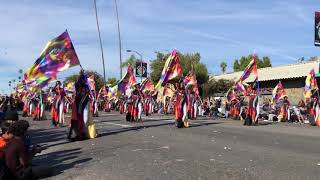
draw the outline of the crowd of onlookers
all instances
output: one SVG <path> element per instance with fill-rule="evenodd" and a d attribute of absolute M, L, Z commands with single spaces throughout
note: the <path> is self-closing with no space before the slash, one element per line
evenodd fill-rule
<path fill-rule="evenodd" d="M 36 170 L 31 166 L 32 159 L 36 153 L 40 153 L 43 149 L 42 147 L 32 144 L 31 138 L 28 135 L 28 131 L 29 125 L 28 121 L 23 120 L 19 120 L 18 112 L 19 108 L 17 104 L 12 97 L 0 97 L 0 120 L 1 126 L 0 149 L 0 179 L 6 179 L 10 180 L 21 179 L 32 179 L 36 178 L 35 174 Z"/>
<path fill-rule="evenodd" d="M 272 103 L 271 98 L 261 98 L 259 114 L 259 119 L 264 120 L 282 122 L 300 123 L 304 124 L 307 123 L 313 125 L 315 124 L 314 113 L 315 106 L 313 101 L 309 100 L 305 101 L 301 99 L 297 105 L 291 105 L 287 97 L 283 97 L 285 98 L 281 99 L 276 103 Z M 239 112 L 235 117 L 231 112 L 231 107 L 232 105 L 228 102 L 221 99 L 223 98 L 217 98 L 210 101 L 204 101 L 202 108 L 205 116 L 213 117 L 217 117 L 232 118 L 238 120 L 242 120 L 246 118 L 247 106 L 248 106 L 247 102 L 241 100 L 234 106 L 238 106 Z"/>

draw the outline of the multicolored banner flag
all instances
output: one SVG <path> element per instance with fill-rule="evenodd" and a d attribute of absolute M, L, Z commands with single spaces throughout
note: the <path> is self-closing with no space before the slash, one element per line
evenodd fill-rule
<path fill-rule="evenodd" d="M 155 90 L 154 86 L 151 82 L 149 78 L 147 78 L 141 83 L 141 87 L 140 90 L 144 93 L 148 91 L 151 92 Z"/>
<path fill-rule="evenodd" d="M 101 97 L 107 97 L 108 96 L 108 92 L 106 88 L 106 86 L 104 86 L 100 89 L 99 93 Z"/>
<path fill-rule="evenodd" d="M 305 81 L 305 87 L 304 94 L 305 98 L 311 98 L 312 94 L 313 89 L 314 90 L 318 90 L 318 88 L 317 81 L 315 77 L 315 73 L 314 69 L 312 69 L 307 77 Z"/>
<path fill-rule="evenodd" d="M 235 93 L 233 88 L 230 88 L 226 94 L 226 98 L 229 103 L 233 100 L 236 99 L 237 96 L 236 93 Z"/>
<path fill-rule="evenodd" d="M 116 85 L 112 87 L 109 87 L 108 93 L 108 97 L 109 99 L 114 98 L 118 97 L 117 96 L 118 88 L 118 86 Z"/>
<path fill-rule="evenodd" d="M 168 84 L 164 87 L 163 92 L 163 96 L 166 97 L 164 96 L 173 97 L 175 90 L 175 88 L 173 84 Z"/>
<path fill-rule="evenodd" d="M 127 71 L 120 81 L 118 83 L 118 90 L 122 92 L 124 95 L 126 91 L 126 90 L 137 83 L 134 75 L 132 67 L 128 63 Z"/>
<path fill-rule="evenodd" d="M 178 53 L 176 50 L 173 50 L 172 52 L 167 59 L 165 64 L 159 81 L 156 86 L 157 89 L 164 86 L 171 80 L 180 76 L 182 76 L 182 70 Z"/>
<path fill-rule="evenodd" d="M 64 33 L 50 41 L 46 46 L 40 55 L 40 56 L 36 61 L 27 71 L 24 75 L 24 79 L 25 79 L 27 84 L 36 84 L 41 88 L 45 86 L 52 80 L 57 78 L 57 73 L 72 67 L 80 64 L 79 60 L 67 31 L 64 32 Z"/>
<path fill-rule="evenodd" d="M 161 88 L 157 89 L 158 93 L 157 96 L 157 100 L 161 102 L 164 102 L 165 98 L 168 97 L 172 98 L 175 92 L 175 88 L 173 84 L 168 83 L 169 84 L 167 84 L 163 87 L 159 87 Z"/>
<path fill-rule="evenodd" d="M 16 86 L 16 92 L 21 93 L 26 90 L 26 88 L 25 81 L 23 80 L 21 81 L 19 81 Z"/>
<path fill-rule="evenodd" d="M 248 65 L 244 71 L 241 77 L 240 78 L 237 82 L 240 82 L 238 81 L 244 82 L 252 73 L 255 77 L 255 81 L 256 80 L 258 79 L 257 68 L 256 58 L 254 54 L 253 57 L 253 58 Z"/>
<path fill-rule="evenodd" d="M 239 81 L 235 84 L 234 88 L 236 91 L 242 93 L 243 96 L 246 96 L 247 94 L 247 90 L 246 86 L 248 86 L 250 85 L 246 83 L 241 81 Z"/>
<path fill-rule="evenodd" d="M 187 76 L 186 75 L 183 81 L 186 89 L 191 89 L 196 93 L 194 94 L 199 95 L 198 85 L 195 72 L 192 69 Z"/>
<path fill-rule="evenodd" d="M 74 84 L 75 86 L 75 82 L 69 82 L 64 89 L 66 89 L 64 90 L 70 93 L 75 91 Z"/>
<path fill-rule="evenodd" d="M 287 96 L 287 94 L 284 88 L 283 87 L 281 82 L 279 80 L 279 82 L 274 89 L 272 93 L 272 99 L 274 104 L 278 101 L 286 96 Z"/>

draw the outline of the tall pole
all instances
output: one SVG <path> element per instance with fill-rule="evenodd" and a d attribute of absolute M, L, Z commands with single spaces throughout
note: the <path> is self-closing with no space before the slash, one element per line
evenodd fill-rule
<path fill-rule="evenodd" d="M 120 27 L 119 16 L 118 11 L 117 0 L 113 0 L 115 1 L 116 14 L 117 18 L 118 32 L 119 49 L 119 53 L 120 63 L 119 68 L 120 66 L 120 80 L 122 77 L 122 66 L 121 68 L 122 62 L 122 49 L 121 38 Z"/>
<path fill-rule="evenodd" d="M 98 31 L 100 44 L 101 52 L 103 66 L 104 80 L 105 82 L 106 80 L 105 67 L 104 56 L 102 43 L 100 29 L 99 24 L 97 11 L 96 0 L 94 0 L 95 13 L 96 17 L 97 29 Z"/>

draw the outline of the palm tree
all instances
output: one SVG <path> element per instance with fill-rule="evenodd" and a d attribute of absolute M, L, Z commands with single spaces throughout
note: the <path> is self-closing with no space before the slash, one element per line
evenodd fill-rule
<path fill-rule="evenodd" d="M 224 75 L 225 71 L 226 73 L 227 63 L 223 61 L 220 65 L 221 70 Z"/>

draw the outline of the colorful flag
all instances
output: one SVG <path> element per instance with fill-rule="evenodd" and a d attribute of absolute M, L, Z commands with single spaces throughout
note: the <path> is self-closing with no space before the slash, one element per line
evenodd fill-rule
<path fill-rule="evenodd" d="M 112 87 L 109 87 L 108 93 L 108 97 L 109 99 L 114 98 L 118 97 L 117 96 L 118 88 L 118 86 L 116 85 Z"/>
<path fill-rule="evenodd" d="M 168 84 L 164 87 L 163 92 L 163 96 L 166 97 L 164 96 L 173 97 L 175 90 L 175 88 L 173 84 Z"/>
<path fill-rule="evenodd" d="M 132 67 L 128 63 L 127 71 L 120 81 L 118 83 L 118 90 L 122 92 L 124 95 L 126 91 L 128 88 L 129 90 L 129 88 L 137 83 L 134 75 Z"/>
<path fill-rule="evenodd" d="M 17 84 L 16 88 L 16 92 L 21 93 L 25 90 L 26 90 L 25 82 L 23 79 L 21 82 L 20 80 Z"/>
<path fill-rule="evenodd" d="M 57 73 L 65 70 L 69 68 L 80 64 L 76 53 L 71 40 L 66 30 L 64 33 L 50 41 L 46 46 L 40 55 L 40 56 L 36 61 L 28 70 L 24 75 L 24 79 L 26 80 L 27 84 L 35 84 L 42 88 L 48 84 L 52 80 L 57 78 Z"/>
<path fill-rule="evenodd" d="M 186 89 L 191 89 L 196 93 L 194 94 L 199 95 L 198 85 L 195 72 L 192 69 L 186 77 L 185 77 L 183 81 Z"/>
<path fill-rule="evenodd" d="M 279 100 L 285 97 L 286 95 L 287 97 L 287 94 L 284 88 L 283 87 L 281 82 L 279 80 L 279 82 L 274 89 L 272 93 L 272 99 L 274 104 Z"/>
<path fill-rule="evenodd" d="M 180 76 L 182 76 L 182 68 L 181 68 L 179 56 L 176 50 L 173 50 L 172 52 L 167 59 L 165 64 L 159 81 L 156 86 L 157 89 L 164 86 L 171 80 Z"/>
<path fill-rule="evenodd" d="M 107 97 L 108 95 L 108 90 L 107 92 L 106 86 L 104 86 L 100 89 L 99 93 L 101 96 L 102 97 Z"/>
<path fill-rule="evenodd" d="M 96 76 L 92 75 L 91 76 L 86 79 L 88 79 L 88 83 L 90 87 L 90 90 L 94 90 L 95 92 L 95 77 Z"/>
<path fill-rule="evenodd" d="M 256 80 L 258 79 L 257 68 L 256 58 L 254 54 L 253 57 L 253 58 L 248 65 L 244 71 L 242 75 L 238 81 L 242 81 L 243 83 L 252 73 L 255 77 L 255 81 Z"/>
<path fill-rule="evenodd" d="M 239 81 L 235 84 L 234 88 L 236 91 L 242 93 L 243 96 L 246 96 L 247 94 L 247 90 L 246 86 L 250 86 L 246 83 L 241 81 Z"/>
<path fill-rule="evenodd" d="M 75 91 L 74 87 L 75 83 L 73 82 L 69 82 L 64 89 L 66 89 L 64 90 L 70 93 Z"/>
<path fill-rule="evenodd" d="M 144 93 L 148 91 L 150 91 L 148 92 L 154 91 L 154 86 L 151 82 L 149 78 L 147 78 L 141 83 L 141 87 L 140 90 Z"/>
<path fill-rule="evenodd" d="M 158 93 L 157 96 L 157 100 L 161 102 L 164 102 L 165 98 L 168 97 L 172 98 L 175 92 L 175 88 L 173 84 L 168 83 L 169 84 L 167 84 L 163 87 L 159 87 L 161 88 L 157 89 Z"/>
<path fill-rule="evenodd" d="M 226 96 L 226 98 L 229 103 L 233 100 L 236 99 L 237 96 L 236 93 L 235 93 L 233 88 L 231 88 L 227 91 Z"/>
<path fill-rule="evenodd" d="M 314 69 L 312 69 L 307 77 L 305 81 L 305 87 L 304 94 L 305 98 L 311 98 L 312 94 L 312 90 L 318 90 L 318 88 L 317 81 L 315 77 L 315 73 Z"/>

